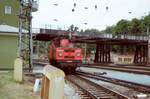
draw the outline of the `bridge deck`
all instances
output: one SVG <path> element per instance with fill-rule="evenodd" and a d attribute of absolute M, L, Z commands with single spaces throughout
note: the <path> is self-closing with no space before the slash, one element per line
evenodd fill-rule
<path fill-rule="evenodd" d="M 121 44 L 126 45 L 148 45 L 148 36 L 135 36 L 131 35 L 133 36 L 127 35 L 118 35 L 112 36 L 112 34 L 101 34 L 97 36 L 93 36 L 87 35 L 86 36 L 80 35 L 73 35 L 72 40 L 73 42 L 80 43 L 95 43 L 104 44 L 119 45 L 123 45 Z M 50 41 L 55 38 L 58 37 L 67 37 L 67 35 L 58 34 L 44 33 L 41 33 L 34 35 L 33 39 L 35 40 L 46 41 Z"/>

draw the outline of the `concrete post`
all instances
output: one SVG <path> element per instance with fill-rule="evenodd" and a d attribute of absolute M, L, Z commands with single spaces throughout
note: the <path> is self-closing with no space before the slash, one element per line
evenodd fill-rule
<path fill-rule="evenodd" d="M 41 99 L 64 99 L 64 78 L 65 76 L 63 71 L 54 67 L 50 65 L 48 65 L 44 67 L 43 72 L 43 76 L 44 74 L 42 81 L 41 95 Z"/>
<path fill-rule="evenodd" d="M 18 82 L 22 82 L 23 80 L 23 62 L 21 58 L 17 58 L 14 62 L 14 80 Z"/>

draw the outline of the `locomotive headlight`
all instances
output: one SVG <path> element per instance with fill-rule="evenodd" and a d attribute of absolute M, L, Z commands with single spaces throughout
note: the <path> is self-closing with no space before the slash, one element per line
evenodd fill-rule
<path fill-rule="evenodd" d="M 77 53 L 76 56 L 78 57 L 82 54 L 79 53 Z"/>
<path fill-rule="evenodd" d="M 64 53 L 60 52 L 58 54 L 60 57 L 64 55 L 62 54 Z"/>

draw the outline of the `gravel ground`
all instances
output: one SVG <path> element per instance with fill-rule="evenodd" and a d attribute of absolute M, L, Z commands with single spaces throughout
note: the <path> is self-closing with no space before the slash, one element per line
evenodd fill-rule
<path fill-rule="evenodd" d="M 75 85 L 74 87 L 70 82 L 66 81 L 64 91 L 65 99 L 81 99 L 77 92 L 76 91 Z"/>

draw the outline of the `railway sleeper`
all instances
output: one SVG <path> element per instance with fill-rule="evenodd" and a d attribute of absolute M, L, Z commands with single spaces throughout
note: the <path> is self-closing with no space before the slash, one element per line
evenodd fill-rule
<path fill-rule="evenodd" d="M 102 97 L 97 98 L 99 99 L 114 99 L 114 97 L 112 96 L 104 96 Z"/>
<path fill-rule="evenodd" d="M 91 97 L 87 96 L 81 96 L 81 99 L 93 99 Z"/>
<path fill-rule="evenodd" d="M 97 94 L 99 93 L 95 94 L 97 93 L 93 94 L 94 95 L 97 97 L 107 97 L 105 96 L 109 97 L 113 97 L 111 98 L 115 97 L 111 94 Z"/>
<path fill-rule="evenodd" d="M 81 99 L 93 99 L 88 96 L 81 96 Z"/>
<path fill-rule="evenodd" d="M 78 89 L 76 92 L 77 94 L 78 92 L 78 94 L 81 98 L 82 99 L 91 99 L 88 95 L 83 92 L 82 89 Z"/>

